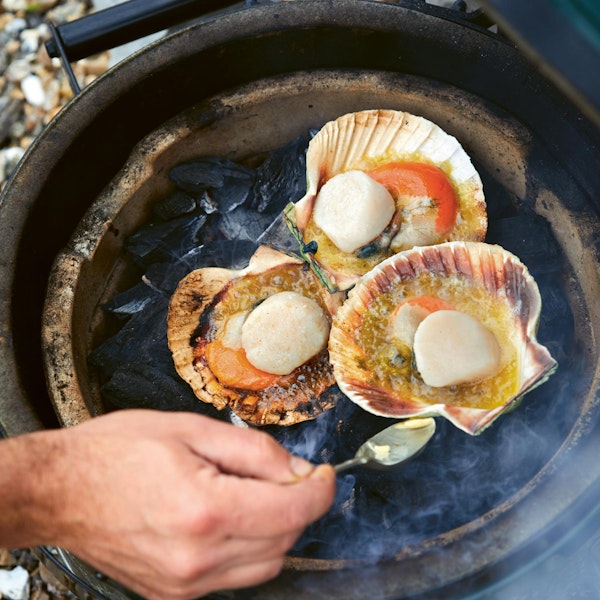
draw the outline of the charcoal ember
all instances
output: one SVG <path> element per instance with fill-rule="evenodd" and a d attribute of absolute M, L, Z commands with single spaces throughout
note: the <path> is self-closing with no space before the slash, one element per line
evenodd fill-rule
<path fill-rule="evenodd" d="M 159 369 L 167 365 L 172 365 L 172 359 L 167 340 L 167 328 L 168 296 L 159 295 L 146 305 L 143 310 L 132 315 L 118 332 L 96 348 L 90 355 L 90 364 L 98 369 L 103 378 L 108 379 L 124 364 L 137 363 L 155 367 Z"/>
<path fill-rule="evenodd" d="M 197 208 L 196 199 L 185 192 L 181 191 L 176 191 L 164 199 L 156 204 L 153 208 L 153 212 L 155 216 L 164 221 L 168 221 L 173 219 L 193 212 Z"/>
<path fill-rule="evenodd" d="M 257 240 L 273 221 L 272 216 L 263 213 L 259 213 L 243 206 L 239 206 L 235 211 L 221 215 L 221 216 L 216 226 L 218 230 L 226 239 L 231 240 L 238 239 L 240 240 L 253 241 Z"/>
<path fill-rule="evenodd" d="M 229 179 L 223 187 L 213 188 L 206 192 L 212 199 L 218 208 L 218 212 L 225 214 L 232 212 L 246 201 L 249 195 L 254 179 L 254 173 L 249 170 L 247 176 L 241 176 Z"/>
<path fill-rule="evenodd" d="M 213 197 L 208 190 L 200 195 L 198 199 L 198 203 L 201 208 L 208 214 L 212 214 L 219 211 L 219 207 L 217 201 Z"/>
<path fill-rule="evenodd" d="M 129 317 L 144 310 L 150 304 L 155 300 L 159 292 L 151 287 L 143 279 L 143 281 L 119 294 L 115 296 L 109 301 L 102 306 L 103 310 L 119 317 Z"/>
<path fill-rule="evenodd" d="M 200 237 L 200 233 L 208 218 L 203 212 L 198 212 L 194 216 L 188 215 L 165 222 L 152 222 L 141 228 L 127 239 L 124 245 L 125 250 L 130 253 L 136 262 L 144 266 L 154 262 L 168 261 L 184 254 L 197 245 Z"/>
<path fill-rule="evenodd" d="M 287 145 L 274 151 L 256 170 L 256 176 L 251 195 L 250 207 L 261 212 L 273 213 L 281 211 L 289 201 L 296 202 L 304 195 L 306 188 L 306 162 L 305 157 L 308 141 L 304 136 L 299 136 Z"/>
<path fill-rule="evenodd" d="M 204 407 L 191 390 L 177 375 L 173 369 L 173 374 L 165 373 L 163 369 L 140 363 L 137 361 L 122 365 L 115 371 L 109 381 L 102 386 L 101 391 L 105 399 L 117 408 L 142 408 L 162 410 L 179 410 L 197 412 L 206 412 Z"/>
<path fill-rule="evenodd" d="M 227 214 L 244 204 L 248 196 L 251 186 L 249 182 L 239 182 L 220 188 L 216 188 L 206 191 L 202 196 L 199 202 L 201 207 L 209 214 L 216 213 Z"/>
<path fill-rule="evenodd" d="M 240 269 L 246 267 L 250 258 L 258 247 L 256 243 L 246 240 L 217 240 L 194 248 L 186 254 L 171 262 L 150 264 L 143 277 L 145 284 L 156 290 L 159 290 L 169 296 L 173 293 L 180 280 L 193 270 L 208 267 L 216 267 L 234 269 Z"/>
<path fill-rule="evenodd" d="M 187 260 L 189 265 L 194 269 L 215 266 L 223 268 L 238 269 L 244 268 L 248 263 L 250 258 L 257 248 L 257 244 L 253 241 L 233 239 L 235 240 L 221 240 L 205 244 L 189 252 L 182 260 Z"/>
<path fill-rule="evenodd" d="M 199 194 L 212 187 L 223 185 L 224 180 L 224 176 L 221 168 L 226 161 L 215 157 L 209 157 L 202 159 L 188 162 L 177 165 L 170 170 L 169 177 L 173 183 L 183 190 L 195 194 Z"/>
<path fill-rule="evenodd" d="M 151 264 L 143 275 L 144 284 L 155 290 L 159 290 L 169 296 L 173 293 L 178 283 L 189 271 L 185 263 L 171 262 L 164 262 Z"/>
<path fill-rule="evenodd" d="M 211 157 L 201 159 L 181 164 L 174 167 L 169 174 L 170 179 L 181 189 L 197 196 L 203 195 L 210 189 L 210 198 L 222 213 L 230 212 L 245 202 L 253 184 L 255 176 L 254 170 L 248 168 L 229 160 Z"/>
<path fill-rule="evenodd" d="M 263 244 L 285 253 L 292 254 L 297 254 L 299 245 L 297 240 L 291 232 L 281 212 L 272 222 L 265 231 L 261 234 L 257 240 L 258 244 Z"/>

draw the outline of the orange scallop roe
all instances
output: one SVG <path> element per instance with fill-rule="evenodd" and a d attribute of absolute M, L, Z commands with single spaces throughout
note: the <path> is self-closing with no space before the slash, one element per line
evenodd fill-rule
<path fill-rule="evenodd" d="M 431 313 L 440 310 L 454 310 L 454 307 L 447 302 L 434 296 L 423 295 L 421 296 L 415 296 L 407 299 L 400 304 L 419 306 Z"/>
<path fill-rule="evenodd" d="M 454 188 L 448 177 L 440 167 L 426 163 L 397 161 L 382 165 L 366 171 L 369 176 L 386 187 L 395 199 L 405 196 L 424 196 L 432 199 L 437 207 L 437 215 L 435 223 L 436 232 L 442 235 L 449 233 L 455 226 L 458 209 L 458 198 Z"/>
<path fill-rule="evenodd" d="M 245 389 L 255 391 L 267 388 L 277 380 L 279 376 L 258 369 L 249 362 L 243 348 L 233 348 L 226 346 L 220 341 L 216 340 L 207 344 L 205 348 L 205 357 L 210 369 L 219 382 L 226 387 Z"/>

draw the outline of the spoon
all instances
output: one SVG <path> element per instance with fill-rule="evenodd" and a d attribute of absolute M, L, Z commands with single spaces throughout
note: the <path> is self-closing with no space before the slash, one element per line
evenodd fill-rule
<path fill-rule="evenodd" d="M 359 466 L 382 469 L 397 466 L 414 456 L 424 447 L 434 434 L 436 426 L 434 418 L 414 418 L 398 422 L 374 435 L 361 445 L 353 458 L 334 466 L 336 473 L 340 473 L 348 469 Z"/>

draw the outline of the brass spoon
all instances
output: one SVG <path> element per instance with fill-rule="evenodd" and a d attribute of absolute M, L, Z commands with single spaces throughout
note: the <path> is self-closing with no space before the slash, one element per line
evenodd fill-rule
<path fill-rule="evenodd" d="M 353 458 L 334 466 L 336 473 L 340 473 L 348 469 L 359 466 L 382 469 L 397 466 L 417 454 L 428 442 L 435 432 L 436 425 L 434 418 L 414 418 L 398 422 L 374 435 L 364 443 L 360 447 Z"/>

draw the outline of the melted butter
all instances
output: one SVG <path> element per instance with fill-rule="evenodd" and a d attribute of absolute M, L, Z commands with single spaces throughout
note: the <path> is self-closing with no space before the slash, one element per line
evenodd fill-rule
<path fill-rule="evenodd" d="M 225 320 L 235 313 L 250 310 L 263 300 L 277 293 L 285 291 L 295 291 L 318 302 L 327 315 L 328 313 L 322 298 L 322 288 L 308 269 L 303 268 L 303 265 L 289 265 L 268 270 L 262 273 L 247 275 L 233 281 L 230 287 L 215 308 L 215 316 L 217 320 Z"/>
<path fill-rule="evenodd" d="M 317 241 L 318 247 L 315 257 L 318 261 L 331 268 L 337 270 L 353 272 L 364 274 L 373 268 L 389 255 L 389 253 L 378 252 L 367 258 L 358 258 L 355 254 L 346 253 L 337 248 L 333 243 L 314 222 L 311 216 L 304 235 L 304 240 Z"/>
<path fill-rule="evenodd" d="M 431 274 L 422 274 L 417 278 L 380 295 L 372 302 L 356 334 L 360 345 L 364 350 L 367 370 L 372 374 L 372 384 L 394 390 L 399 395 L 416 399 L 429 404 L 441 403 L 463 407 L 490 409 L 503 405 L 507 399 L 516 395 L 519 385 L 519 359 L 517 350 L 512 341 L 514 322 L 509 305 L 467 279 L 458 277 L 441 277 Z M 495 375 L 485 380 L 442 388 L 435 388 L 425 385 L 415 368 L 411 348 L 405 345 L 395 345 L 389 337 L 389 319 L 396 305 L 405 297 L 427 295 L 441 298 L 458 310 L 465 312 L 478 319 L 494 334 L 501 348 L 501 370 Z"/>

